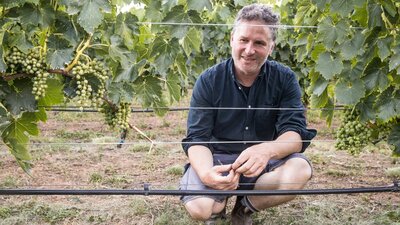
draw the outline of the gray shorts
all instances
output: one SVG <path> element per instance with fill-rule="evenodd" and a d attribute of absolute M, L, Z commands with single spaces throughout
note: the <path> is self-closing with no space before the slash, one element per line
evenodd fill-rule
<path fill-rule="evenodd" d="M 259 176 L 255 177 L 250 177 L 240 176 L 239 185 L 238 190 L 250 190 L 254 189 L 254 186 L 259 177 L 265 173 L 272 171 L 282 165 L 288 160 L 292 158 L 300 158 L 304 159 L 309 163 L 312 169 L 311 162 L 307 159 L 305 155 L 301 153 L 294 153 L 282 159 L 276 160 L 273 159 L 269 161 L 265 169 Z M 186 170 L 180 182 L 180 190 L 215 190 L 208 187 L 203 184 L 197 174 L 189 164 L 186 166 Z M 214 154 L 213 157 L 214 165 L 227 164 L 232 164 L 240 154 Z M 198 196 L 190 195 L 185 196 L 181 196 L 181 200 L 185 203 L 191 200 L 201 197 L 206 197 L 211 198 L 218 202 L 222 202 L 229 196 L 211 195 Z"/>

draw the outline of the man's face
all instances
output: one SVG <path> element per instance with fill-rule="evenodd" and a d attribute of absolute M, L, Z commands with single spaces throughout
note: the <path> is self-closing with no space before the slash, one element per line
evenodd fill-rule
<path fill-rule="evenodd" d="M 272 40 L 272 33 L 270 29 L 266 26 L 259 26 L 264 24 L 259 21 L 241 21 L 231 35 L 230 45 L 232 49 L 232 56 L 234 60 L 235 70 L 236 74 L 240 76 L 242 75 L 249 76 L 257 76 L 259 73 L 261 67 L 267 58 L 272 52 L 274 44 Z"/>

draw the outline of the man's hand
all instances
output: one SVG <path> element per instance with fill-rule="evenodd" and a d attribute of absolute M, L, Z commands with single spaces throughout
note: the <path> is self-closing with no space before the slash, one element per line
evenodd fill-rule
<path fill-rule="evenodd" d="M 221 190 L 234 190 L 238 187 L 240 174 L 234 172 L 231 164 L 227 165 L 220 165 L 214 166 L 208 171 L 202 175 L 201 179 L 202 181 L 205 185 L 214 189 Z M 223 175 L 226 174 L 228 175 Z"/>
<path fill-rule="evenodd" d="M 232 165 L 232 169 L 237 173 L 242 174 L 247 177 L 255 177 L 259 175 L 265 168 L 268 162 L 271 158 L 270 154 L 268 154 L 265 148 L 265 145 L 259 144 L 258 145 L 254 145 L 250 147 L 243 151 Z"/>

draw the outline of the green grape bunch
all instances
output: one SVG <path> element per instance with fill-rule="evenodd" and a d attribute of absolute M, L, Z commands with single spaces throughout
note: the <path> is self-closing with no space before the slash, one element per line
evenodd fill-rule
<path fill-rule="evenodd" d="M 105 120 L 108 125 L 113 128 L 118 128 L 121 130 L 125 130 L 129 128 L 129 121 L 131 113 L 131 111 L 130 104 L 126 102 L 122 102 L 120 103 L 119 103 L 118 107 L 114 107 L 107 103 L 104 103 L 100 111 L 104 113 L 105 117 Z"/>
<path fill-rule="evenodd" d="M 26 54 L 20 51 L 17 47 L 13 47 L 9 53 L 6 58 L 6 62 L 11 71 L 8 71 L 12 74 L 17 73 L 24 73 L 33 76 L 33 84 L 32 93 L 35 97 L 36 100 L 38 100 L 42 97 L 44 97 L 46 92 L 47 86 L 47 78 L 49 77 L 49 73 L 47 71 L 48 67 L 44 59 L 46 57 L 43 55 L 41 55 L 40 48 L 36 47 L 28 50 L 28 53 Z"/>
<path fill-rule="evenodd" d="M 109 71 L 104 64 L 96 59 L 84 61 L 79 59 L 76 66 L 72 68 L 72 73 L 75 78 L 77 86 L 76 93 L 78 97 L 78 102 L 77 102 L 80 106 L 80 110 L 83 110 L 83 107 L 91 107 L 91 106 L 99 108 L 102 104 L 106 86 L 106 82 L 109 77 Z"/>
<path fill-rule="evenodd" d="M 359 120 L 359 113 L 355 110 L 346 109 L 344 113 L 344 118 L 339 128 L 336 133 L 336 142 L 335 147 L 339 150 L 345 150 L 354 155 L 358 155 L 367 144 L 371 141 L 372 131 L 366 122 L 365 124 Z"/>

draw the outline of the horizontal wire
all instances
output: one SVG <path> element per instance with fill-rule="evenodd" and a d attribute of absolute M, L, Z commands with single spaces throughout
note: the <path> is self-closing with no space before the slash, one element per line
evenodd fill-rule
<path fill-rule="evenodd" d="M 344 110 L 346 107 L 338 106 L 339 107 L 325 108 L 311 108 L 305 107 L 301 108 L 283 107 L 163 107 L 141 108 L 137 108 L 131 107 L 131 112 L 154 112 L 155 109 L 165 109 L 169 111 L 176 111 L 199 110 L 260 110 L 283 111 L 297 111 L 320 110 Z M 69 111 L 76 112 L 99 112 L 99 110 L 94 108 L 85 108 L 82 110 L 79 109 L 79 107 L 69 107 L 47 106 L 37 106 L 46 108 L 46 111 L 64 111 L 71 112 Z"/>
<path fill-rule="evenodd" d="M 115 145 L 119 144 L 124 145 L 147 144 L 203 144 L 242 144 L 265 143 L 318 143 L 316 142 L 323 143 L 329 143 L 337 141 L 333 139 L 317 139 L 315 140 L 309 140 L 287 141 L 257 141 L 253 140 L 245 141 L 193 141 L 195 142 L 178 141 L 127 141 L 123 143 L 119 142 L 35 142 L 29 144 L 31 145 Z M 1 146 L 6 144 L 0 144 Z"/>

